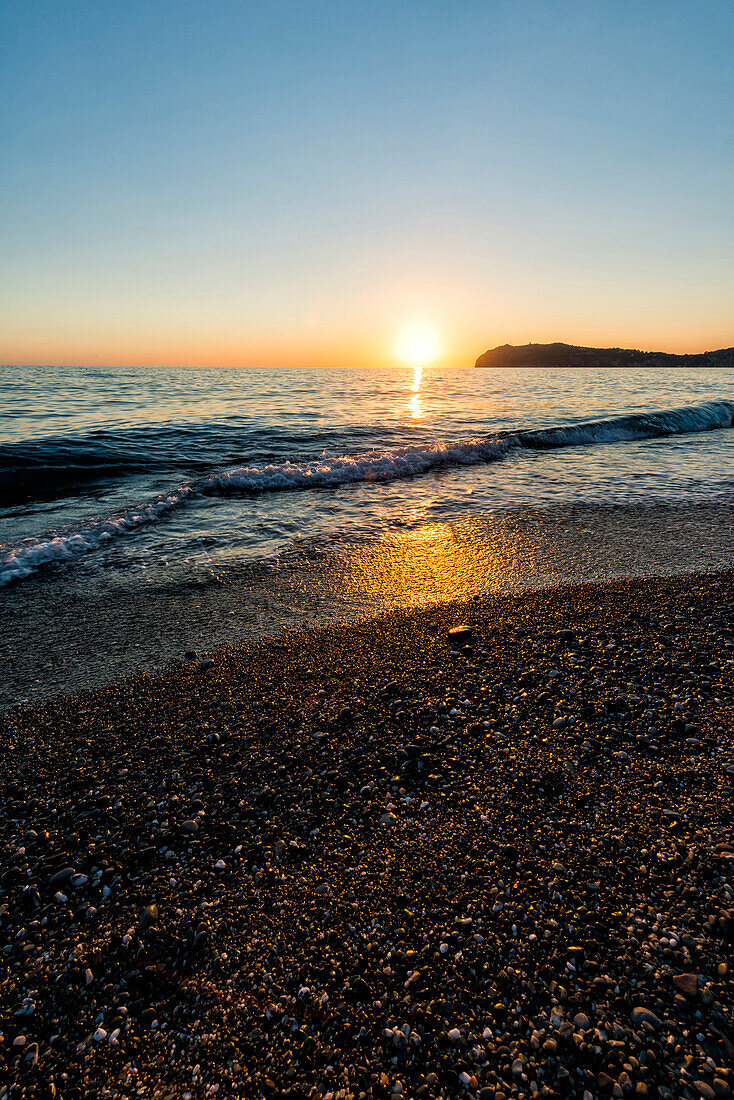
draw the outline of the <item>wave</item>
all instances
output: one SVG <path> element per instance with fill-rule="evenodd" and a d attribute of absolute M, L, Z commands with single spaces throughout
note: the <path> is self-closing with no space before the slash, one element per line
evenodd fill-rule
<path fill-rule="evenodd" d="M 16 442 L 0 442 L 0 508 L 40 500 L 60 499 L 99 485 L 119 484 L 127 479 L 151 474 L 191 479 L 203 477 L 211 471 L 257 460 L 277 462 L 290 454 L 315 454 L 342 446 L 346 433 L 332 430 L 294 432 L 281 429 L 269 432 L 242 417 L 217 421 L 92 429 L 76 434 L 49 436 Z M 374 441 L 374 431 L 369 427 L 349 427 L 348 436 L 357 445 Z M 398 438 L 387 431 L 384 443 L 389 446 Z"/>
<path fill-rule="evenodd" d="M 676 434 L 693 433 L 731 427 L 734 423 L 734 403 L 727 401 L 715 401 L 700 405 L 643 414 L 636 414 L 602 420 L 546 429 L 537 429 L 517 432 L 520 445 L 529 449 L 553 449 L 569 446 L 660 438 Z"/>
<path fill-rule="evenodd" d="M 212 474 L 145 504 L 89 524 L 73 532 L 44 539 L 34 539 L 5 550 L 0 560 L 0 586 L 29 576 L 49 563 L 67 561 L 109 543 L 115 537 L 134 532 L 137 528 L 155 522 L 200 495 L 229 494 L 257 495 L 261 493 L 337 487 L 356 483 L 385 482 L 411 478 L 437 468 L 494 462 L 517 450 L 547 450 L 595 444 L 648 439 L 727 428 L 734 424 L 734 402 L 716 401 L 700 405 L 541 429 L 524 429 L 468 440 L 417 445 L 336 457 L 243 466 Z"/>
<path fill-rule="evenodd" d="M 5 551 L 0 561 L 0 586 L 28 577 L 46 565 L 63 563 L 106 545 L 116 537 L 134 532 L 139 527 L 153 523 L 180 506 L 195 492 L 193 486 L 184 486 L 178 490 L 138 507 L 131 508 L 102 520 L 91 522 L 70 533 L 42 539 L 30 539 L 20 545 Z"/>
<path fill-rule="evenodd" d="M 514 449 L 545 450 L 582 445 L 659 437 L 731 427 L 734 421 L 734 403 L 722 401 L 656 413 L 633 415 L 558 427 L 504 432 L 473 440 L 402 447 L 385 451 L 307 461 L 242 467 L 213 475 L 205 482 L 204 491 L 259 493 L 314 488 L 331 488 L 357 482 L 389 481 L 412 477 L 437 467 L 468 465 L 496 461 Z"/>
<path fill-rule="evenodd" d="M 512 436 L 498 436 L 463 442 L 427 444 L 384 451 L 301 462 L 287 462 L 275 465 L 243 467 L 214 475 L 203 484 L 203 492 L 237 492 L 250 494 L 316 488 L 332 488 L 356 482 L 383 482 L 414 477 L 436 467 L 466 465 L 492 461 L 503 457 L 512 446 Z"/>

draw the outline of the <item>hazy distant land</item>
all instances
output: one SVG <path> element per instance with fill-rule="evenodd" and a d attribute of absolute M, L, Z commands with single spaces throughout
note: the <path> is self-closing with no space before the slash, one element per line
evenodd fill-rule
<path fill-rule="evenodd" d="M 689 367 L 734 367 L 734 347 L 695 354 L 674 354 L 662 352 L 647 352 L 636 349 L 581 347 L 558 342 L 547 344 L 528 344 L 520 346 L 505 344 L 486 351 L 476 360 L 475 367 Z"/>

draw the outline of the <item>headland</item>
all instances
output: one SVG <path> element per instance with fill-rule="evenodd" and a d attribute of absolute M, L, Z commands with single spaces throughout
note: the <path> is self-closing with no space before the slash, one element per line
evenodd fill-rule
<path fill-rule="evenodd" d="M 563 368 L 658 367 L 717 368 L 734 367 L 734 347 L 695 354 L 673 354 L 663 352 L 616 348 L 595 348 L 571 345 L 563 343 L 531 344 L 517 346 L 505 344 L 486 351 L 476 359 L 475 367 L 546 367 Z"/>

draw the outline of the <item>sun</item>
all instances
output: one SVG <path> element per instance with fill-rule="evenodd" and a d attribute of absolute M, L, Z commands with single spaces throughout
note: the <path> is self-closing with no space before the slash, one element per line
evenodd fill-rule
<path fill-rule="evenodd" d="M 429 324 L 417 322 L 404 327 L 397 337 L 394 350 L 397 357 L 407 364 L 414 366 L 423 366 L 435 360 L 441 352 L 441 344 L 438 334 Z"/>

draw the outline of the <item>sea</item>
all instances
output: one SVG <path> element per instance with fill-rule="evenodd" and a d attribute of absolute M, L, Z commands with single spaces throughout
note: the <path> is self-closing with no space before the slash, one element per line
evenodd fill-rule
<path fill-rule="evenodd" d="M 369 614 L 380 608 L 625 576 L 728 569 L 734 560 L 734 384 L 729 370 L 392 368 L 378 369 L 236 369 L 25 366 L 3 368 L 0 390 L 0 603 L 12 593 L 15 621 L 40 591 L 63 607 L 66 592 L 96 592 L 101 606 L 124 587 L 127 601 L 190 592 L 193 586 L 244 584 L 251 602 L 267 588 L 271 626 L 302 615 Z"/>
<path fill-rule="evenodd" d="M 0 397 L 0 585 L 17 584 L 38 573 L 61 579 L 69 571 L 147 571 L 170 576 L 182 567 L 222 571 L 248 560 L 274 565 L 301 548 L 344 548 L 437 524 L 450 528 L 504 512 L 687 504 L 693 507 L 730 500 L 734 486 L 734 387 L 729 370 L 446 370 L 423 368 L 293 370 L 42 367 L 5 368 Z"/>

